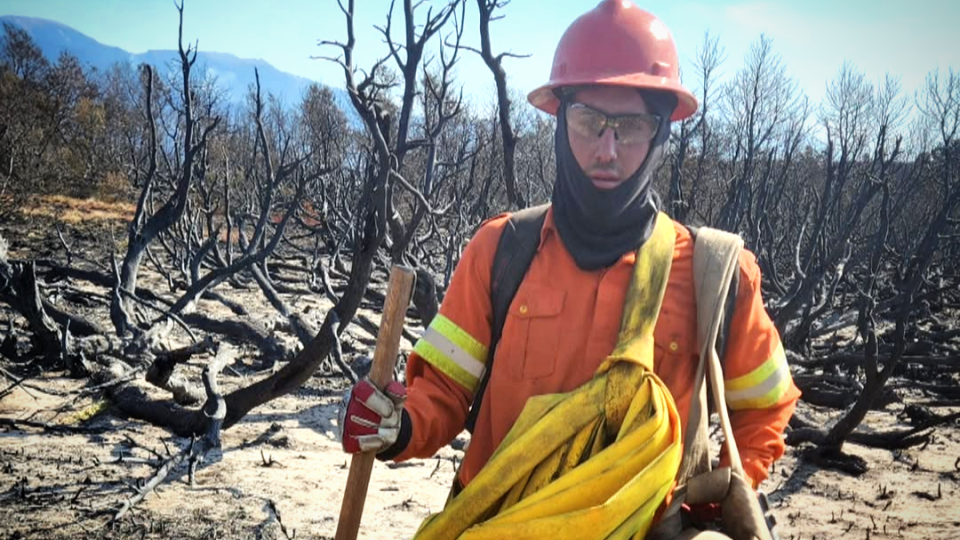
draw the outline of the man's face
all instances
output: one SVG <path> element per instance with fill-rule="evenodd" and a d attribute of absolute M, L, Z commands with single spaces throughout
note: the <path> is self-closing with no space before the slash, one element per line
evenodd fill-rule
<path fill-rule="evenodd" d="M 620 115 L 650 114 L 641 93 L 632 88 L 611 86 L 596 86 L 577 91 L 567 110 L 569 144 L 575 158 L 584 172 L 598 189 L 613 189 L 633 174 L 644 161 L 649 151 L 652 134 L 647 139 L 643 136 L 623 137 L 609 127 L 603 128 L 602 133 L 593 132 L 585 126 L 596 125 L 597 111 L 616 118 Z M 640 131 L 648 128 L 652 119 L 640 116 Z M 578 114 L 587 116 L 587 122 L 576 123 L 576 117 L 570 117 Z M 632 130 L 637 133 L 638 119 L 630 118 Z"/>

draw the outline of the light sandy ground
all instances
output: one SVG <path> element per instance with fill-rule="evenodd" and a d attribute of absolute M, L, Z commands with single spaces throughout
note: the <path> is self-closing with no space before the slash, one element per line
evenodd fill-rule
<path fill-rule="evenodd" d="M 0 539 L 187 538 L 195 539 L 252 538 L 334 538 L 349 463 L 335 439 L 336 409 L 344 379 L 316 376 L 296 392 L 260 407 L 223 435 L 222 451 L 198 471 L 195 487 L 189 485 L 185 471 L 180 470 L 117 525 L 108 525 L 109 518 L 142 480 L 151 476 L 156 457 L 141 447 L 132 447 L 126 437 L 165 456 L 164 442 L 174 452 L 189 442 L 145 423 L 120 418 L 110 407 L 84 425 L 104 430 L 94 434 L 56 434 L 34 429 L 20 430 L 0 427 Z M 799 450 L 790 447 L 763 488 L 770 493 L 782 540 L 847 539 L 960 539 L 960 426 L 941 426 L 928 446 L 897 453 L 850 445 L 845 450 L 865 458 L 871 470 L 859 478 L 814 468 L 798 459 Z M 427 514 L 441 510 L 461 451 L 446 446 L 433 458 L 392 466 L 375 464 L 359 538 L 390 539 L 411 537 Z M 73 400 L 84 383 L 55 373 L 30 380 L 26 389 L 18 389 L 0 400 L 0 418 L 65 423 L 92 404 L 89 398 Z M 256 311 L 249 319 L 263 324 L 277 317 L 256 291 L 231 291 L 231 298 Z M 221 383 L 228 389 L 248 383 L 262 367 L 242 356 L 238 372 L 247 373 L 247 379 L 225 370 Z M 303 296 L 288 299 L 293 308 L 316 318 L 326 311 L 330 303 L 317 297 Z M 863 428 L 878 431 L 898 426 L 895 415 L 901 405 L 880 413 L 871 413 Z M 798 412 L 820 425 L 828 425 L 837 411 L 819 411 L 802 404 Z M 373 336 L 350 325 L 351 346 L 361 350 L 372 345 Z M 229 316 L 223 305 L 203 301 L 198 309 L 212 316 Z M 141 284 L 164 291 L 162 281 L 145 270 Z M 195 378 L 207 358 L 195 358 L 188 366 Z M 0 389 L 7 387 L 8 380 L 0 376 Z M 105 324 L 105 309 L 96 310 Z M 19 257 L 37 256 L 26 252 L 14 254 Z M 47 247 L 58 245 L 47 236 Z M 938 409 L 943 415 L 956 409 Z"/>
<path fill-rule="evenodd" d="M 350 459 L 340 452 L 335 433 L 337 396 L 320 397 L 314 392 L 303 392 L 273 401 L 247 417 L 243 423 L 223 433 L 223 452 L 197 472 L 195 488 L 189 485 L 184 471 L 139 505 L 133 520 L 165 523 L 166 534 L 158 532 L 150 537 L 175 537 L 184 527 L 222 528 L 221 538 L 283 537 L 270 506 L 272 500 L 291 536 L 296 528 L 298 538 L 334 537 Z M 152 458 L 146 450 L 124 448 L 124 435 L 163 453 L 161 438 L 175 444 L 164 431 L 138 423 L 106 418 L 94 422 L 94 426 L 111 423 L 124 428 L 97 435 L 52 435 L 14 431 L 0 434 L 0 524 L 0 537 L 70 537 L 92 531 L 106 522 L 108 518 L 84 519 L 90 508 L 118 508 L 126 493 L 117 481 L 147 477 L 151 468 L 135 460 Z M 463 454 L 448 446 L 434 459 L 391 465 L 376 462 L 366 501 L 361 538 L 401 538 L 411 536 L 422 519 L 443 506 L 455 459 Z M 57 400 L 36 391 L 37 401 L 19 391 L 0 402 L 0 416 L 8 418 L 28 416 L 33 406 L 53 406 Z M 61 488 L 68 501 L 56 501 L 42 493 Z M 21 499 L 16 485 L 21 477 L 27 477 L 27 499 Z M 94 486 L 81 493 L 74 504 L 72 500 L 88 476 Z M 127 462 L 118 462 L 122 447 Z M 204 530 L 194 530 L 195 537 L 204 537 Z"/>
<path fill-rule="evenodd" d="M 56 435 L 10 430 L 0 436 L 0 538 L 284 538 L 273 508 L 278 511 L 289 536 L 299 538 L 334 538 L 349 463 L 335 440 L 337 390 L 330 388 L 329 381 L 319 377 L 295 394 L 275 400 L 250 414 L 241 424 L 223 433 L 223 452 L 198 472 L 195 487 L 191 487 L 183 470 L 144 501 L 121 527 L 105 527 L 109 515 L 91 518 L 92 509 L 116 510 L 138 478 L 146 478 L 152 469 L 142 461 L 153 458 L 146 450 L 123 445 L 125 436 L 163 453 L 162 438 L 169 446 L 186 443 L 154 427 L 113 417 L 108 410 L 89 424 L 116 428 L 97 435 Z M 779 519 L 781 539 L 846 538 L 960 538 L 960 429 L 941 429 L 929 445 L 897 454 L 851 445 L 848 450 L 868 460 L 871 470 L 860 479 L 798 463 L 791 448 L 765 485 Z M 463 454 L 447 446 L 434 458 L 397 465 L 375 464 L 359 537 L 369 539 L 410 538 L 427 514 L 441 510 L 456 460 Z M 67 399 L 31 389 L 32 396 L 20 389 L 0 402 L 0 417 L 66 421 L 50 412 Z M 63 392 L 80 383 L 52 376 L 36 385 Z M 878 413 L 868 418 L 868 425 L 880 428 L 892 415 Z M 20 494 L 21 478 L 26 478 L 25 496 Z M 803 414 L 820 415 L 804 406 Z"/>

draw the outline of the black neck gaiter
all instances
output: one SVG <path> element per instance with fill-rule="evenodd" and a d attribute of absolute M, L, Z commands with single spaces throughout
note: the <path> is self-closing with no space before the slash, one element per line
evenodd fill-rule
<path fill-rule="evenodd" d="M 613 189 L 605 190 L 596 188 L 578 164 L 569 145 L 566 116 L 566 101 L 562 101 L 557 113 L 557 126 L 555 135 L 556 177 L 551 201 L 555 223 L 562 241 L 580 269 L 591 271 L 609 267 L 625 253 L 638 249 L 652 233 L 658 209 L 655 195 L 651 189 L 652 174 L 662 160 L 669 135 L 669 118 L 677 102 L 672 95 L 652 92 L 642 92 L 651 113 L 659 115 L 662 120 L 644 162 L 628 179 Z"/>

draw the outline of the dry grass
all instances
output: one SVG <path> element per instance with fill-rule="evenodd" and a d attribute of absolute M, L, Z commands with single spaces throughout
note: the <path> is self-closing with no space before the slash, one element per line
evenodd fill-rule
<path fill-rule="evenodd" d="M 124 202 L 107 202 L 93 198 L 80 199 L 63 195 L 50 195 L 32 198 L 28 204 L 20 210 L 26 216 L 43 217 L 50 218 L 60 222 L 72 224 L 94 221 L 117 221 L 128 222 L 134 218 L 135 205 Z"/>

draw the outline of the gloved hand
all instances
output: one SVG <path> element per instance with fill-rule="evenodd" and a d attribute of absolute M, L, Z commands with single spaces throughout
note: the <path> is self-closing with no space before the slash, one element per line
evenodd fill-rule
<path fill-rule="evenodd" d="M 383 391 L 378 390 L 367 378 L 357 383 L 344 395 L 339 414 L 340 439 L 344 451 L 352 454 L 369 451 L 379 452 L 388 448 L 396 441 L 400 430 L 402 409 L 406 396 L 406 388 L 398 382 L 393 381 L 386 385 Z"/>

